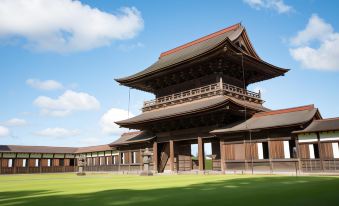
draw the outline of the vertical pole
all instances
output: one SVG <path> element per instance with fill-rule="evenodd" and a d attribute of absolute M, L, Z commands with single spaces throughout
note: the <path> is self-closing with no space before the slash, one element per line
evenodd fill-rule
<path fill-rule="evenodd" d="M 156 140 L 153 144 L 153 169 L 156 174 L 158 171 L 158 148 Z"/>
<path fill-rule="evenodd" d="M 301 171 L 301 160 L 300 156 L 301 157 L 299 144 L 298 137 L 295 138 L 296 154 L 294 155 L 297 155 L 293 158 L 297 158 L 297 160 L 298 164 L 296 168 L 298 168 L 295 170 L 299 170 L 299 174 Z"/>
<path fill-rule="evenodd" d="M 222 74 L 220 74 L 219 85 L 219 89 L 221 93 L 222 95 L 223 93 L 223 83 Z"/>
<path fill-rule="evenodd" d="M 199 167 L 199 171 L 204 171 L 204 147 L 202 137 L 198 137 L 198 155 Z"/>
<path fill-rule="evenodd" d="M 174 171 L 174 141 L 172 140 L 169 141 L 170 145 L 170 169 L 173 173 Z"/>
<path fill-rule="evenodd" d="M 13 173 L 16 174 L 17 170 L 17 153 L 15 153 L 15 156 L 13 160 Z"/>
<path fill-rule="evenodd" d="M 120 163 L 121 165 L 121 153 L 122 152 L 118 151 L 118 160 L 115 162 L 118 163 L 118 172 L 120 172 L 121 168 Z"/>
<path fill-rule="evenodd" d="M 220 139 L 220 158 L 221 170 L 224 175 L 226 169 L 225 164 L 225 152 L 224 147 L 225 149 L 224 144 L 224 140 L 222 139 Z"/>
<path fill-rule="evenodd" d="M 41 163 L 42 163 L 41 159 L 42 158 L 38 159 L 38 164 L 40 173 L 42 173 L 42 167 Z"/>
<path fill-rule="evenodd" d="M 2 162 L 3 158 L 2 160 L 2 154 L 0 152 L 0 174 L 2 174 Z"/>
<path fill-rule="evenodd" d="M 268 138 L 268 148 L 269 158 L 270 172 L 273 173 L 274 169 L 274 165 L 272 164 L 274 164 L 272 160 L 271 154 L 271 150 L 272 144 L 271 146 L 272 140 L 271 142 L 270 138 Z"/>
<path fill-rule="evenodd" d="M 316 133 L 317 135 L 318 149 L 320 161 L 321 170 L 324 171 L 323 158 L 323 153 L 320 140 L 320 133 L 318 132 Z"/>

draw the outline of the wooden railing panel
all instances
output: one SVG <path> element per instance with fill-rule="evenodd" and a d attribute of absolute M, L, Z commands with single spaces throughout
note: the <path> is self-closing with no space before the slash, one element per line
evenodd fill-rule
<path fill-rule="evenodd" d="M 153 100 L 147 101 L 144 102 L 143 109 L 142 107 L 143 112 L 149 111 L 155 109 L 162 108 L 167 106 L 185 102 L 193 101 L 194 100 L 222 94 L 234 97 L 243 100 L 257 103 L 262 104 L 263 102 L 261 99 L 261 94 L 243 89 L 244 88 L 237 87 L 233 85 L 223 83 L 222 86 L 218 83 L 213 84 L 185 91 L 157 98 Z"/>

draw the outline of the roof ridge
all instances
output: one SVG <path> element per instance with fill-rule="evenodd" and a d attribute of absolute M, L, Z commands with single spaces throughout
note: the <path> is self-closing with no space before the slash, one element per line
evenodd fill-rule
<path fill-rule="evenodd" d="M 306 105 L 297 107 L 287 108 L 285 109 L 273 110 L 265 112 L 256 113 L 253 117 L 260 117 L 264 116 L 280 114 L 294 112 L 308 110 L 314 109 L 314 105 L 312 104 L 308 105 Z"/>
<path fill-rule="evenodd" d="M 186 43 L 182 45 L 169 50 L 161 53 L 159 57 L 159 59 L 170 54 L 174 53 L 178 51 L 186 48 L 199 43 L 215 37 L 225 33 L 229 31 L 237 29 L 240 25 L 241 27 L 241 23 L 236 23 L 238 24 L 235 24 L 226 28 L 222 29 L 218 31 L 207 35 L 199 38 L 190 42 Z"/>

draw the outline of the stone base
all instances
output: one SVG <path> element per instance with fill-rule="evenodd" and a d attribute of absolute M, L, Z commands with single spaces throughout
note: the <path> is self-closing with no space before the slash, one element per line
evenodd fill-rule
<path fill-rule="evenodd" d="M 140 174 L 140 176 L 153 176 L 153 172 L 149 171 L 142 171 Z"/>
<path fill-rule="evenodd" d="M 84 172 L 77 172 L 77 174 L 76 172 L 77 176 L 85 176 L 87 174 Z"/>

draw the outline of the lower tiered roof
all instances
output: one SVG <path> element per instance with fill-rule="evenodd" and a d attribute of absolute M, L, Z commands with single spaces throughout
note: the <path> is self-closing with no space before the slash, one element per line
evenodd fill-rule
<path fill-rule="evenodd" d="M 241 100 L 232 97 L 221 95 L 212 97 L 206 98 L 172 106 L 170 106 L 145 112 L 137 116 L 124 120 L 116 122 L 119 125 L 125 127 L 129 127 L 135 124 L 145 123 L 146 122 L 157 121 L 170 118 L 187 115 L 194 114 L 210 110 L 216 109 L 231 103 L 235 104 L 239 106 L 248 108 L 258 112 L 264 111 L 268 111 L 268 109 L 259 104 Z"/>
<path fill-rule="evenodd" d="M 304 124 L 305 123 L 310 122 L 315 119 L 321 119 L 321 116 L 317 108 L 314 107 L 314 105 L 308 105 L 304 106 L 286 109 L 269 111 L 265 112 L 261 112 L 256 114 L 251 118 L 246 121 L 236 125 L 229 125 L 223 128 L 211 131 L 211 133 L 216 134 L 223 134 L 230 133 L 243 132 L 251 130 L 256 130 L 276 128 L 285 127 Z"/>

